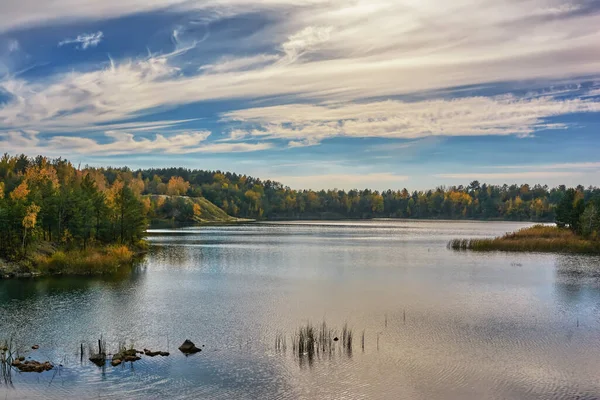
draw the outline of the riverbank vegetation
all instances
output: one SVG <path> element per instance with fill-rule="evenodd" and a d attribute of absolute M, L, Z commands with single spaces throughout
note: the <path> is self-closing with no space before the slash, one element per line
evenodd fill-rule
<path fill-rule="evenodd" d="M 545 226 L 537 225 L 532 227 L 527 228 L 492 239 L 457 239 L 453 240 L 449 243 L 449 247 L 456 250 L 495 251 L 530 252 L 551 252 L 570 253 L 593 254 L 600 254 L 600 241 L 583 238 L 572 231 L 568 229 L 560 228 L 556 226 Z"/>
<path fill-rule="evenodd" d="M 100 170 L 89 168 L 81 169 L 62 159 L 52 160 L 42 157 L 31 159 L 24 156 L 14 157 L 4 155 L 0 160 L 0 248 L 0 258 L 20 267 L 20 272 L 45 273 L 104 273 L 130 261 L 134 252 L 143 247 L 148 206 L 142 197 L 139 183 L 128 174 L 115 174 L 110 182 Z"/>
<path fill-rule="evenodd" d="M 587 199 L 573 189 L 568 189 L 556 208 L 556 226 L 537 225 L 527 228 L 492 239 L 456 239 L 449 242 L 448 247 L 457 250 L 494 251 L 556 252 L 591 254 L 600 254 L 600 195 Z"/>

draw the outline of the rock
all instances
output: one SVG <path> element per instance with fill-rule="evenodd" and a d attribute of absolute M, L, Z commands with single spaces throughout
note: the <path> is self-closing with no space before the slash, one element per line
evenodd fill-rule
<path fill-rule="evenodd" d="M 133 362 L 137 361 L 141 359 L 141 357 L 133 355 L 128 355 L 122 360 L 125 362 Z"/>
<path fill-rule="evenodd" d="M 168 352 L 162 352 L 161 350 L 160 355 L 161 356 L 168 356 L 171 354 Z"/>
<path fill-rule="evenodd" d="M 333 337 L 335 338 L 332 340 L 337 341 L 340 339 L 338 337 Z"/>
<path fill-rule="evenodd" d="M 148 349 L 145 349 L 144 352 L 145 355 L 150 357 L 154 357 L 161 354 L 161 352 L 159 351 L 152 351 Z"/>
<path fill-rule="evenodd" d="M 123 362 L 119 359 L 115 359 L 113 358 L 112 362 L 111 360 L 111 365 L 113 366 L 117 366 L 121 364 Z"/>
<path fill-rule="evenodd" d="M 89 357 L 89 360 L 98 366 L 104 366 L 106 362 L 106 354 L 104 353 L 98 353 L 100 354 L 95 354 Z"/>
<path fill-rule="evenodd" d="M 19 358 L 18 356 L 18 360 L 22 362 L 25 361 L 25 357 L 24 356 L 20 356 Z"/>
<path fill-rule="evenodd" d="M 39 349 L 39 345 L 34 345 L 33 344 L 32 349 L 35 350 Z"/>
<path fill-rule="evenodd" d="M 40 373 L 46 371 L 52 370 L 54 368 L 52 364 L 48 361 L 41 363 L 37 361 L 30 360 L 23 362 L 16 360 L 11 364 L 22 372 L 35 372 Z"/>
<path fill-rule="evenodd" d="M 193 354 L 202 351 L 200 348 L 196 347 L 194 343 L 189 340 L 186 339 L 183 344 L 179 347 L 179 350 L 185 354 Z"/>

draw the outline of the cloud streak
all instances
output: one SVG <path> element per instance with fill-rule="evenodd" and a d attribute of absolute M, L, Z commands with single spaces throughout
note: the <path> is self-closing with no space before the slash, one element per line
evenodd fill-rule
<path fill-rule="evenodd" d="M 345 174 L 337 174 L 332 174 L 307 175 L 301 176 L 292 175 L 282 176 L 277 176 L 270 178 L 275 181 L 282 182 L 290 187 L 294 189 L 309 189 L 316 190 L 339 189 L 347 190 L 371 187 L 397 187 L 410 178 L 404 175 L 398 175 L 391 173 L 367 173 Z"/>
<path fill-rule="evenodd" d="M 288 139 L 292 147 L 317 144 L 326 139 L 336 137 L 372 137 L 402 139 L 413 139 L 434 136 L 465 136 L 510 135 L 526 136 L 540 130 L 566 128 L 564 124 L 548 122 L 548 118 L 560 115 L 575 113 L 600 112 L 600 102 L 576 99 L 572 100 L 557 99 L 552 97 L 520 98 L 513 96 L 471 97 L 450 100 L 434 100 L 407 102 L 389 100 L 380 102 L 319 105 L 296 104 L 246 109 L 226 113 L 222 116 L 227 120 L 259 127 L 248 131 L 248 135 L 264 138 Z"/>
<path fill-rule="evenodd" d="M 583 175 L 578 172 L 552 171 L 554 172 L 530 171 L 524 171 L 522 172 L 513 172 L 491 173 L 459 173 L 439 174 L 435 174 L 434 177 L 439 178 L 451 179 L 472 180 L 495 181 L 521 180 L 536 179 L 544 179 L 561 177 L 564 178 L 571 178 Z"/>
<path fill-rule="evenodd" d="M 32 131 L 25 132 L 11 131 L 0 134 L 0 145 L 5 151 L 18 153 L 26 151 L 30 154 L 62 155 L 66 154 L 99 155 L 111 156 L 115 155 L 159 153 L 168 154 L 215 153 L 247 152 L 265 150 L 272 146 L 266 143 L 206 143 L 207 138 L 211 135 L 208 131 L 180 133 L 166 137 L 157 133 L 154 138 L 138 137 L 131 133 L 110 131 L 105 132 L 103 141 L 77 136 L 53 136 L 49 138 L 41 138 L 38 132 Z"/>
<path fill-rule="evenodd" d="M 99 31 L 95 33 L 84 33 L 79 35 L 73 39 L 66 39 L 58 43 L 59 47 L 70 44 L 76 44 L 78 49 L 85 50 L 90 47 L 96 47 L 102 40 L 103 36 L 103 32 Z"/>
<path fill-rule="evenodd" d="M 87 131 L 133 131 L 153 129 L 161 134 L 174 129 L 177 121 L 162 120 L 150 125 L 119 122 L 134 120 L 183 105 L 206 101 L 257 100 L 288 104 L 268 107 L 251 107 L 223 113 L 222 121 L 233 134 L 228 140 L 264 140 L 286 140 L 290 147 L 312 146 L 333 137 L 369 137 L 408 139 L 437 136 L 529 135 L 540 130 L 564 128 L 564 124 L 549 122 L 549 118 L 574 113 L 600 112 L 599 101 L 592 90 L 586 98 L 566 100 L 557 96 L 521 97 L 517 96 L 444 98 L 408 102 L 396 100 L 405 95 L 445 89 L 452 95 L 456 86 L 490 84 L 507 81 L 571 79 L 600 72 L 600 11 L 583 0 L 564 4 L 551 0 L 459 0 L 454 2 L 381 0 L 292 0 L 233 0 L 185 1 L 175 0 L 85 1 L 73 8 L 71 1 L 5 0 L 0 18 L 0 31 L 9 31 L 19 26 L 35 26 L 73 21 L 100 20 L 155 10 L 202 15 L 206 22 L 256 13 L 267 13 L 271 19 L 247 36 L 253 52 L 233 46 L 214 61 L 187 54 L 183 63 L 180 56 L 191 50 L 197 43 L 169 54 L 117 61 L 90 69 L 58 73 L 43 80 L 8 77 L 0 81 L 0 90 L 8 99 L 0 105 L 0 131 L 37 131 L 65 138 L 64 132 Z M 83 50 L 99 45 L 104 36 L 100 30 L 63 41 L 58 45 L 74 44 Z M 213 149 L 244 149 L 245 143 L 221 142 Z M 173 30 L 174 41 L 179 48 L 178 34 L 180 27 Z M 143 142 L 142 150 L 152 145 Z"/>

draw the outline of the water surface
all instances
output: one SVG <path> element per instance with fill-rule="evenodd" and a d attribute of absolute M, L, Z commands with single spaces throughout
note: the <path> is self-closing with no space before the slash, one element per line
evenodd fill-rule
<path fill-rule="evenodd" d="M 0 281 L 0 338 L 14 336 L 23 351 L 37 343 L 41 348 L 27 354 L 41 361 L 50 360 L 63 367 L 41 374 L 11 373 L 12 385 L 0 380 L 0 399 L 124 398 L 237 399 L 583 399 L 600 398 L 600 258 L 588 256 L 457 252 L 445 248 L 450 238 L 496 236 L 528 225 L 519 223 L 403 221 L 301 222 L 151 231 L 151 251 L 138 269 L 112 278 L 70 278 Z M 340 351 L 311 360 L 293 355 L 290 336 L 307 320 L 317 324 L 324 320 L 339 331 L 346 322 L 355 336 L 352 353 Z M 144 358 L 130 366 L 100 369 L 79 357 L 80 343 L 93 344 L 101 335 L 114 351 L 119 342 L 172 352 L 170 357 Z M 188 358 L 175 350 L 186 337 L 203 346 L 203 352 Z M 287 337 L 287 351 L 275 351 L 276 335 Z M 364 351 L 359 341 L 364 330 Z"/>

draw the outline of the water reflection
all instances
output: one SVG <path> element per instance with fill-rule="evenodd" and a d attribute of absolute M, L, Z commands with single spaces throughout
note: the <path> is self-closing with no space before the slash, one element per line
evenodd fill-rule
<path fill-rule="evenodd" d="M 63 364 L 59 374 L 12 374 L 14 389 L 0 386 L 0 398 L 251 398 L 368 398 L 421 399 L 592 398 L 600 396 L 600 386 L 595 373 L 600 367 L 600 321 L 599 258 L 564 255 L 449 252 L 444 245 L 451 237 L 495 236 L 524 226 L 516 223 L 376 221 L 352 223 L 261 224 L 158 231 L 149 238 L 153 245 L 141 267 L 119 277 L 46 279 L 0 282 L 0 338 L 14 336 L 26 355 Z M 80 343 L 93 343 L 102 335 L 113 352 L 120 342 L 172 352 L 170 357 L 144 358 L 132 366 L 100 368 L 79 359 Z M 307 321 L 327 321 L 326 338 L 333 327 L 331 342 L 319 339 L 320 323 L 314 324 L 313 341 L 305 342 L 301 352 L 296 342 Z M 187 338 L 206 345 L 201 353 L 185 358 L 175 348 Z M 351 346 L 344 345 L 343 325 L 353 328 Z M 42 347 L 34 352 L 29 349 L 34 342 Z"/>

